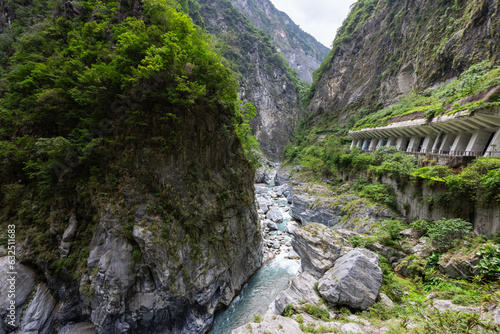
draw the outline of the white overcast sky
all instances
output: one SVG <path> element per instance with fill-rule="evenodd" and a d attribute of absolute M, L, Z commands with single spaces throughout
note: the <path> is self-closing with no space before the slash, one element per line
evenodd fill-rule
<path fill-rule="evenodd" d="M 357 0 L 270 0 L 277 9 L 284 12 L 298 25 L 306 32 L 310 34 L 326 46 L 330 48 L 335 36 L 337 30 L 341 25 L 343 21 L 348 15 L 349 7 Z"/>

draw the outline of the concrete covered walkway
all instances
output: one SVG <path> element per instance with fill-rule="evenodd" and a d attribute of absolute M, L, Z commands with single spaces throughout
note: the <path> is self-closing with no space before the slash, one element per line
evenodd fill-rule
<path fill-rule="evenodd" d="M 395 123 L 383 127 L 371 128 L 348 132 L 353 140 L 350 148 L 357 147 L 363 150 L 375 150 L 382 146 L 395 146 L 401 151 L 411 153 L 436 155 L 452 157 L 473 156 L 485 156 L 500 157 L 500 109 L 494 112 L 488 111 L 477 111 L 472 115 L 465 111 L 448 116 L 437 117 L 431 123 L 426 123 L 425 119 L 420 119 Z"/>

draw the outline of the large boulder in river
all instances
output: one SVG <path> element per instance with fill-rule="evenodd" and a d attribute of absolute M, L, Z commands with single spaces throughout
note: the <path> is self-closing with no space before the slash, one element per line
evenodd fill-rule
<path fill-rule="evenodd" d="M 309 272 L 303 272 L 303 273 L 295 277 L 291 280 L 290 285 L 287 289 L 279 293 L 275 300 L 275 310 L 277 314 L 282 314 L 287 304 L 297 305 L 305 303 L 312 304 L 318 304 L 320 301 L 320 299 L 314 288 L 315 283 L 317 283 L 317 279 Z"/>
<path fill-rule="evenodd" d="M 258 194 L 257 199 L 258 207 L 263 213 L 267 213 L 269 211 L 269 207 L 272 206 L 272 201 L 268 198 L 263 196 L 259 196 Z"/>
<path fill-rule="evenodd" d="M 337 260 L 334 267 L 326 272 L 324 276 L 319 280 L 318 289 L 319 294 L 332 306 L 347 306 L 351 308 L 365 310 L 372 306 L 378 296 L 382 283 L 382 271 L 378 265 L 378 255 L 365 249 L 356 248 Z"/>
<path fill-rule="evenodd" d="M 268 230 L 275 231 L 273 230 L 278 230 L 278 227 L 276 223 L 271 220 L 267 219 L 266 218 L 263 222 L 263 227 L 266 227 L 270 229 Z"/>
<path fill-rule="evenodd" d="M 301 267 L 302 271 L 307 271 L 316 277 L 320 277 L 335 264 L 335 261 L 346 253 L 346 247 L 350 247 L 349 242 L 331 229 L 323 225 L 315 223 L 310 223 L 302 227 L 294 230 L 295 237 L 292 242 L 293 249 L 298 253 L 301 258 Z"/>
<path fill-rule="evenodd" d="M 278 207 L 273 207 L 267 212 L 266 217 L 266 218 L 271 220 L 274 222 L 279 223 L 283 222 L 283 215 Z"/>

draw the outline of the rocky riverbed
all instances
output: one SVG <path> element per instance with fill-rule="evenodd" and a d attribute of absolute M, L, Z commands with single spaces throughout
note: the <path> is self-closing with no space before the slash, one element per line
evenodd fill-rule
<path fill-rule="evenodd" d="M 383 276 L 379 261 L 380 253 L 400 276 L 405 276 L 404 268 L 408 267 L 408 258 L 431 248 L 412 231 L 402 231 L 402 237 L 414 244 L 408 254 L 376 242 L 365 246 L 370 249 L 352 247 L 350 240 L 354 235 L 363 238 L 373 233 L 378 221 L 398 217 L 397 213 L 381 206 L 374 205 L 350 192 L 348 183 L 339 193 L 333 193 L 326 184 L 313 184 L 297 175 L 300 170 L 299 166 L 293 169 L 288 167 L 282 168 L 275 174 L 269 171 L 261 174 L 261 182 L 273 179 L 276 185 L 272 187 L 261 184 L 256 185 L 256 196 L 264 241 L 264 261 L 283 255 L 294 258 L 300 258 L 300 270 L 270 304 L 265 314 L 233 330 L 231 334 L 254 333 L 297 333 L 312 332 L 335 333 L 363 333 L 367 334 L 386 333 L 392 323 L 380 322 L 372 323 L 369 309 L 376 302 L 387 310 L 397 307 L 408 307 L 404 304 L 398 305 L 381 291 Z M 430 308 L 424 310 L 451 311 L 482 314 L 495 321 L 500 321 L 500 309 L 484 310 L 480 307 L 462 307 L 448 300 L 441 300 L 431 293 L 426 300 Z M 347 314 L 341 310 L 349 309 L 357 313 Z M 286 198 L 287 204 L 282 203 L 282 198 Z M 410 322 L 408 326 L 416 326 Z"/>

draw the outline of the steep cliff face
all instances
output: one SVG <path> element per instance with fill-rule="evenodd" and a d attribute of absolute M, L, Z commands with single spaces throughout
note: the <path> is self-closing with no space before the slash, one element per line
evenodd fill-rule
<path fill-rule="evenodd" d="M 297 126 L 300 116 L 300 100 L 301 83 L 283 58 L 271 44 L 269 38 L 251 26 L 242 14 L 237 11 L 228 0 L 199 0 L 200 7 L 198 16 L 192 11 L 192 15 L 196 23 L 204 27 L 211 33 L 217 36 L 222 43 L 221 51 L 227 60 L 231 61 L 229 65 L 233 70 L 242 75 L 237 78 L 241 85 L 240 97 L 243 102 L 250 102 L 256 107 L 257 115 L 252 121 L 252 128 L 260 144 L 262 151 L 272 160 L 276 161 L 281 157 L 284 146 L 289 142 L 290 134 Z"/>
<path fill-rule="evenodd" d="M 289 18 L 287 14 L 276 9 L 270 0 L 231 0 L 232 4 L 242 13 L 246 16 L 251 23 L 257 28 L 265 32 L 270 38 L 271 42 L 285 58 L 293 69 L 297 70 L 300 79 L 312 84 L 312 72 L 317 69 L 330 50 L 320 43 L 313 37 L 301 29 Z"/>
<path fill-rule="evenodd" d="M 320 114 L 324 113 L 339 116 L 341 123 L 346 123 L 347 118 L 363 107 L 365 114 L 392 104 L 404 95 L 414 90 L 422 90 L 455 78 L 471 65 L 486 59 L 498 60 L 500 37 L 499 3 L 492 0 L 468 1 L 378 1 L 366 0 L 357 2 L 341 28 L 333 44 L 333 49 L 316 74 L 316 81 L 310 95 L 311 101 L 307 111 Z"/>
<path fill-rule="evenodd" d="M 241 121 L 237 98 L 237 82 L 220 62 L 220 57 L 206 43 L 207 36 L 169 1 L 136 1 L 110 2 L 90 1 L 77 9 L 81 14 L 70 19 L 50 16 L 53 12 L 49 2 L 40 1 L 41 8 L 24 5 L 21 19 L 33 18 L 32 11 L 46 14 L 33 24 L 17 21 L 18 29 L 0 41 L 9 46 L 11 63 L 3 63 L 0 98 L 0 204 L 1 246 L 7 246 L 7 226 L 15 226 L 15 249 L 19 272 L 15 324 L 9 325 L 5 307 L 0 312 L 2 333 L 38 331 L 42 333 L 67 332 L 78 322 L 87 322 L 83 327 L 94 326 L 97 333 L 205 333 L 210 328 L 215 310 L 228 304 L 261 264 L 262 242 L 254 200 L 254 170 L 247 160 L 236 132 Z M 3 285 L 7 278 L 7 258 L 3 257 L 0 275 Z M 6 254 L 0 246 L 0 257 Z"/>

